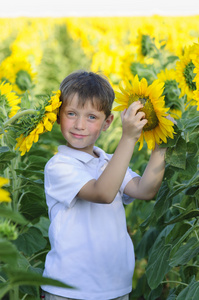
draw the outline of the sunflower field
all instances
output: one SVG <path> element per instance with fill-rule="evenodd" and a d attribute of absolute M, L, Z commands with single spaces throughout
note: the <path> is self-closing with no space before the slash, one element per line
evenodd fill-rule
<path fill-rule="evenodd" d="M 125 207 L 128 230 L 135 246 L 136 264 L 130 300 L 199 300 L 199 174 L 198 165 L 199 143 L 199 16 L 173 17 L 151 16 L 152 17 L 44 18 L 0 18 L 0 202 L 0 300 L 40 300 L 40 284 L 67 286 L 58 281 L 42 277 L 45 257 L 50 248 L 48 237 L 49 222 L 43 183 L 43 173 L 46 162 L 56 153 L 58 145 L 65 143 L 56 122 L 60 105 L 59 94 L 59 85 L 63 78 L 73 71 L 83 69 L 101 72 L 107 76 L 115 91 L 114 120 L 110 128 L 100 136 L 97 145 L 109 153 L 113 153 L 122 134 L 120 111 L 139 99 L 144 105 L 144 110 L 148 121 L 137 144 L 130 165 L 138 174 L 142 174 L 145 168 L 151 152 L 156 143 L 163 147 L 167 146 L 166 159 L 166 168 L 163 182 L 157 195 L 152 201 L 147 202 L 136 199 L 133 203 Z M 169 113 L 175 120 L 175 126 L 167 117 Z"/>

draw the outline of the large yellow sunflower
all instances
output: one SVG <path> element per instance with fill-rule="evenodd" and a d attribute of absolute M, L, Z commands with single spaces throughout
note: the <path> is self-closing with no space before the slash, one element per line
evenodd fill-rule
<path fill-rule="evenodd" d="M 162 143 L 162 141 L 166 143 L 168 137 L 173 138 L 174 130 L 173 126 L 173 122 L 166 118 L 169 108 L 165 108 L 164 96 L 162 95 L 164 84 L 158 80 L 155 80 L 150 86 L 144 77 L 140 82 L 137 74 L 131 84 L 127 81 L 125 89 L 120 85 L 121 92 L 115 92 L 116 96 L 115 101 L 120 105 L 114 108 L 115 111 L 121 111 L 127 108 L 135 101 L 140 101 L 144 104 L 144 108 L 142 110 L 145 114 L 146 118 L 148 122 L 144 127 L 140 137 L 138 141 L 140 142 L 139 150 L 142 149 L 144 140 L 145 138 L 147 145 L 150 150 L 155 148 L 155 143 L 160 144 Z"/>
<path fill-rule="evenodd" d="M 167 107 L 170 107 L 169 113 L 173 118 L 178 119 L 181 117 L 184 105 L 182 98 L 179 98 L 180 94 L 180 89 L 178 88 L 178 84 L 176 80 L 176 74 L 175 76 L 176 71 L 173 69 L 167 70 L 169 69 L 164 69 L 166 70 L 161 70 L 161 71 L 157 76 L 160 82 L 163 82 L 165 86 L 164 88 L 163 95 L 165 96 L 164 100 Z"/>
<path fill-rule="evenodd" d="M 39 138 L 39 135 L 45 132 L 53 130 L 52 129 L 53 125 L 57 119 L 57 115 L 59 110 L 59 108 L 61 105 L 60 96 L 61 92 L 59 90 L 55 92 L 53 92 L 53 95 L 47 103 L 43 109 L 43 112 L 39 116 L 35 116 L 35 117 L 31 122 L 28 128 L 27 129 L 25 125 L 24 127 L 24 133 L 22 133 L 17 139 L 16 138 L 17 142 L 15 149 L 19 148 L 22 157 L 26 152 L 28 152 L 29 151 L 33 144 L 37 142 Z M 42 109 L 39 109 L 39 111 L 42 111 Z"/>
<path fill-rule="evenodd" d="M 185 48 L 184 53 L 181 57 L 180 55 L 180 60 L 176 62 L 176 79 L 179 84 L 179 89 L 180 87 L 181 91 L 180 97 L 187 95 L 187 99 L 188 101 L 192 100 L 194 95 L 194 91 L 196 90 L 196 81 L 195 83 L 196 77 L 196 69 L 195 64 L 198 59 L 194 59 L 195 57 L 195 45 L 188 46 L 190 47 Z M 196 104 L 194 100 L 192 104 Z"/>

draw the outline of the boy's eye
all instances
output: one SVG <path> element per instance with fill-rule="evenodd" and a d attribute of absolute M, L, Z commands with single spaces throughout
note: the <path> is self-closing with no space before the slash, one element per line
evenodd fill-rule
<path fill-rule="evenodd" d="M 75 116 L 75 113 L 73 112 L 68 112 L 68 114 L 67 112 L 68 116 Z"/>
<path fill-rule="evenodd" d="M 89 119 L 93 120 L 96 119 L 96 116 L 92 115 L 89 115 Z"/>

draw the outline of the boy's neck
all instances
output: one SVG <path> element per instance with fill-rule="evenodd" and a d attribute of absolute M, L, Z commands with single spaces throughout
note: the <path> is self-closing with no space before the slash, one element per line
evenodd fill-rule
<path fill-rule="evenodd" d="M 89 150 L 91 151 L 85 151 L 84 149 L 80 148 L 75 148 L 71 146 L 71 145 L 67 143 L 67 145 L 68 147 L 73 149 L 79 151 L 87 153 L 96 158 L 100 157 L 99 156 L 94 150 L 94 147 Z"/>

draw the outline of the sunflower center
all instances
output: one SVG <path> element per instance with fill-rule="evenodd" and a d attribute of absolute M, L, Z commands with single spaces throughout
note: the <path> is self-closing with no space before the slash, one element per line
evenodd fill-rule
<path fill-rule="evenodd" d="M 128 108 L 133 102 L 140 100 L 139 101 L 145 106 L 138 111 L 142 111 L 145 113 L 145 117 L 148 121 L 148 122 L 143 128 L 144 131 L 148 131 L 153 129 L 158 125 L 159 121 L 156 115 L 153 105 L 150 100 L 149 97 L 142 96 L 138 95 L 131 95 L 129 98 L 128 104 Z"/>
<path fill-rule="evenodd" d="M 195 75 L 193 71 L 195 67 L 196 66 L 192 63 L 194 62 L 189 62 L 186 66 L 183 73 L 185 78 L 185 80 L 190 90 L 194 91 L 195 89 L 196 91 L 196 83 L 192 81 L 194 80 L 192 79 L 194 79 L 196 74 Z"/>

